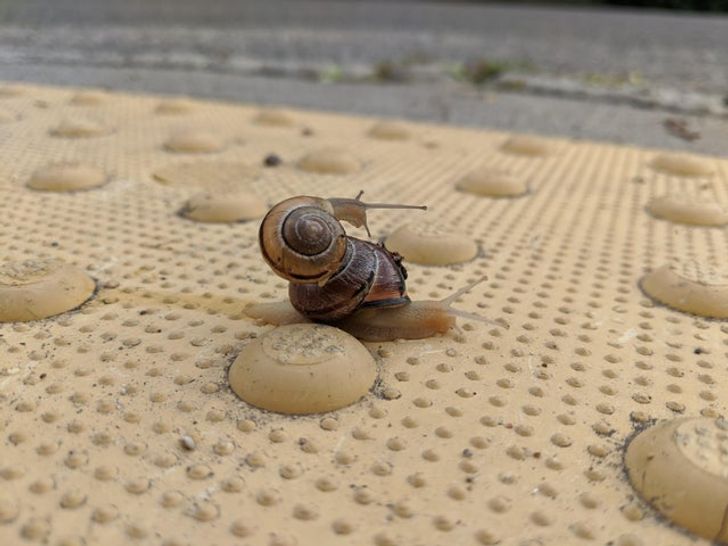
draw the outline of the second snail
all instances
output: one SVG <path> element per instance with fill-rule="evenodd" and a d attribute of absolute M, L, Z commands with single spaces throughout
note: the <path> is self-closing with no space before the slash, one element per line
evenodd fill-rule
<path fill-rule="evenodd" d="M 456 316 L 490 322 L 479 316 L 452 309 L 451 304 L 476 283 L 458 291 L 442 301 L 411 301 L 406 292 L 407 272 L 398 253 L 390 252 L 382 243 L 374 243 L 347 235 L 340 221 L 346 222 L 356 227 L 364 227 L 369 235 L 366 213 L 370 209 L 427 209 L 421 206 L 361 202 L 362 191 L 356 198 L 324 198 L 309 196 L 292 197 L 277 204 L 265 215 L 259 230 L 259 243 L 264 259 L 276 274 L 289 281 L 289 302 L 249 305 L 244 312 L 250 316 L 277 325 L 313 320 L 336 326 L 365 341 L 387 341 L 397 339 L 419 339 L 446 332 L 455 325 Z"/>

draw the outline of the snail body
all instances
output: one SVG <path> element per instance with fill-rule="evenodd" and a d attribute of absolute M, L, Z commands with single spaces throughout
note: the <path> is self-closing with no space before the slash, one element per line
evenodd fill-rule
<path fill-rule="evenodd" d="M 398 307 L 362 309 L 343 319 L 330 323 L 363 341 L 390 341 L 396 339 L 423 339 L 439 334 L 443 334 L 455 326 L 456 316 L 446 304 L 440 301 L 416 301 Z M 305 322 L 309 319 L 299 312 L 288 302 L 251 304 L 244 310 L 248 316 L 276 326 Z"/>
<path fill-rule="evenodd" d="M 399 339 L 422 339 L 445 333 L 456 326 L 457 317 L 489 323 L 495 326 L 509 328 L 506 323 L 491 321 L 483 317 L 452 308 L 457 299 L 486 278 L 481 278 L 441 300 L 427 300 L 413 301 L 405 305 L 380 308 L 373 307 L 361 309 L 345 318 L 332 322 L 333 325 L 364 341 L 378 342 Z M 299 312 L 288 302 L 252 304 L 246 307 L 245 312 L 248 316 L 276 326 L 304 322 L 309 319 Z"/>
<path fill-rule="evenodd" d="M 330 323 L 363 341 L 390 341 L 396 339 L 421 339 L 445 333 L 455 325 L 455 316 L 438 301 L 415 301 L 405 305 L 392 308 L 372 308 L 360 310 L 346 318 Z M 245 307 L 245 313 L 250 317 L 277 326 L 307 322 L 309 319 L 294 308 L 290 302 L 255 303 Z"/>
<path fill-rule="evenodd" d="M 336 326 L 361 340 L 368 341 L 390 341 L 396 339 L 423 339 L 439 334 L 444 334 L 456 326 L 456 316 L 444 301 L 422 300 L 412 302 L 408 305 L 392 308 L 374 309 L 376 308 L 363 309 L 352 315 L 338 322 Z"/>
<path fill-rule="evenodd" d="M 368 230 L 366 212 L 369 208 L 426 208 L 406 205 L 362 203 L 360 193 L 355 199 L 339 198 L 325 199 L 309 196 L 292 197 L 275 205 L 263 219 L 259 232 L 259 241 L 264 259 L 276 274 L 289 281 L 289 302 L 249 305 L 244 312 L 249 316 L 277 326 L 310 320 L 332 324 L 363 340 L 382 341 L 397 339 L 419 339 L 446 332 L 455 325 L 457 316 L 489 322 L 484 318 L 451 308 L 455 300 L 482 279 L 439 301 L 411 301 L 406 290 L 407 273 L 398 254 L 387 250 L 384 246 L 346 235 L 340 220 Z"/>

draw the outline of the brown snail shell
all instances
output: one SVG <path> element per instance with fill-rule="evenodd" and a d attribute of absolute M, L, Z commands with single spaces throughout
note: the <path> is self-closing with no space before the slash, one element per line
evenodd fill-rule
<path fill-rule="evenodd" d="M 323 283 L 339 269 L 346 253 L 347 247 L 345 230 L 333 215 L 333 207 L 327 200 L 308 196 L 299 196 L 282 201 L 273 207 L 263 219 L 259 232 L 259 241 L 263 257 L 275 273 L 294 284 L 313 283 Z"/>
<path fill-rule="evenodd" d="M 289 289 L 289 299 L 294 308 L 309 319 L 326 322 L 334 321 L 348 316 L 360 309 L 368 307 L 393 307 L 410 303 L 405 284 L 406 270 L 401 266 L 399 256 L 391 253 L 382 246 L 351 237 L 347 237 L 347 249 L 341 268 L 322 286 L 315 284 L 290 284 Z"/>
<path fill-rule="evenodd" d="M 338 218 L 352 222 L 358 220 L 342 203 L 355 200 L 329 200 L 308 196 L 300 196 L 285 200 L 273 207 L 263 219 L 259 233 L 259 238 L 262 254 L 275 273 L 290 281 L 289 298 L 294 308 L 313 321 L 332 322 L 348 316 L 363 307 L 394 307 L 409 303 L 405 285 L 406 273 L 398 254 L 388 251 L 384 246 L 347 236 Z"/>

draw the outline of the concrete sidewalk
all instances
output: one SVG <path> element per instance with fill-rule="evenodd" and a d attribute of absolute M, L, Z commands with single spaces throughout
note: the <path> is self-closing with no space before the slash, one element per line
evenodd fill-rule
<path fill-rule="evenodd" d="M 0 10 L 0 78 L 176 93 L 410 118 L 683 149 L 718 154 L 728 154 L 727 114 L 728 76 L 724 61 L 728 56 L 728 17 L 605 10 L 559 9 L 452 3 L 297 0 L 236 2 L 232 0 L 116 3 L 105 0 L 26 0 L 6 3 Z"/>

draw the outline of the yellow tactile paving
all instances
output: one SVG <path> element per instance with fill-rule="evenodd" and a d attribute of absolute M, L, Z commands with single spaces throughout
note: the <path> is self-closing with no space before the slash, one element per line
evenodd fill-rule
<path fill-rule="evenodd" d="M 668 483 L 667 496 L 681 487 L 725 503 L 726 467 L 726 399 L 728 323 L 678 311 L 700 313 L 726 302 L 722 271 L 728 247 L 725 229 L 680 224 L 648 214 L 647 204 L 661 196 L 695 196 L 727 204 L 728 161 L 579 141 L 559 140 L 313 113 L 155 97 L 7 84 L 0 87 L 0 246 L 3 271 L 46 270 L 26 265 L 63 262 L 95 280 L 95 293 L 82 306 L 41 321 L 0 323 L 0 544 L 235 544 L 268 545 L 612 544 L 617 546 L 704 544 L 725 533 L 716 510 L 697 512 L 678 503 L 654 503 L 676 526 L 639 497 L 660 490 L 659 469 L 702 479 Z M 425 340 L 365 343 L 377 363 L 378 379 L 363 400 L 329 413 L 295 417 L 260 410 L 241 401 L 228 386 L 228 367 L 252 341 L 272 329 L 245 316 L 246 304 L 284 300 L 288 286 L 262 261 L 257 242 L 257 221 L 205 224 L 178 215 L 194 194 L 238 191 L 273 204 L 289 196 L 355 197 L 362 188 L 370 201 L 429 205 L 429 211 L 381 210 L 370 212 L 369 227 L 377 240 L 405 225 L 433 224 L 478 245 L 472 260 L 445 268 L 407 263 L 411 298 L 438 300 L 487 275 L 456 307 L 510 325 L 509 329 L 459 318 L 459 330 Z M 34 174 L 54 164 L 86 164 L 104 173 L 106 184 L 83 191 L 47 192 L 27 187 Z M 483 165 L 528 182 L 529 192 L 515 199 L 494 198 L 457 191 L 456 183 Z M 638 443 L 636 469 L 656 462 L 649 480 L 631 482 L 623 461 L 626 443 L 644 428 L 657 440 Z M 652 271 L 672 272 L 652 301 L 646 276 Z M 263 166 L 272 153 L 282 159 L 278 166 Z M 696 538 L 678 527 L 684 524 L 707 538 Z M 346 228 L 350 234 L 367 237 L 363 229 Z M 691 293 L 701 301 L 684 306 Z"/>

